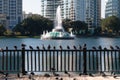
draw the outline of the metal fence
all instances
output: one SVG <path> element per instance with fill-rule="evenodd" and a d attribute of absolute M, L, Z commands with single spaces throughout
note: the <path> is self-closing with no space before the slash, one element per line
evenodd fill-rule
<path fill-rule="evenodd" d="M 0 72 L 9 73 L 17 73 L 15 72 L 19 73 L 22 69 L 21 66 L 22 64 L 22 60 L 21 62 L 22 58 L 21 55 L 22 57 L 21 51 L 23 50 L 8 50 L 8 48 L 5 49 L 7 50 L 2 50 L 1 48 L 0 55 Z"/>
<path fill-rule="evenodd" d="M 6 73 L 21 73 L 25 74 L 25 72 L 62 72 L 66 71 L 71 72 L 75 72 L 82 73 L 86 74 L 90 72 L 90 73 L 107 72 L 112 72 L 119 73 L 120 71 L 120 49 L 118 46 L 116 49 L 110 48 L 112 49 L 102 49 L 101 47 L 98 49 L 94 48 L 90 50 L 90 49 L 88 50 L 85 45 L 82 49 L 81 47 L 80 49 L 75 46 L 74 45 L 74 49 L 70 49 L 69 45 L 67 48 L 68 49 L 63 49 L 60 45 L 60 49 L 56 49 L 55 47 L 52 49 L 49 47 L 45 49 L 45 47 L 41 48 L 41 50 L 38 46 L 36 49 L 33 49 L 30 45 L 30 49 L 25 49 L 24 45 L 21 50 L 20 48 L 19 51 L 16 46 L 14 50 L 9 50 L 7 47 L 6 50 L 1 49 L 0 54 L 0 71 Z"/>

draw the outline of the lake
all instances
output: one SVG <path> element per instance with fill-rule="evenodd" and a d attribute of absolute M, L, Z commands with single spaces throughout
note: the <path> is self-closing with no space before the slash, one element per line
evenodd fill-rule
<path fill-rule="evenodd" d="M 36 47 L 37 46 L 42 47 L 42 45 L 46 46 L 51 45 L 52 47 L 56 46 L 58 49 L 61 44 L 66 50 L 67 46 L 70 46 L 70 48 L 73 48 L 74 44 L 76 46 L 82 45 L 80 46 L 83 46 L 83 44 L 87 44 L 87 48 L 90 49 L 94 46 L 97 47 L 100 45 L 103 47 L 105 47 L 109 48 L 111 46 L 109 45 L 116 46 L 120 46 L 120 38 L 111 38 L 95 37 L 89 37 L 85 38 L 77 38 L 73 40 L 41 40 L 38 38 L 1 38 L 0 41 L 0 48 L 1 48 L 5 49 L 7 45 L 9 48 L 10 49 L 14 49 L 14 46 L 16 46 L 20 49 L 21 48 L 21 44 L 26 44 L 26 49 L 29 49 L 29 46 L 33 46 L 34 50 Z M 58 56 L 58 58 L 55 57 L 53 60 L 53 53 L 47 53 L 42 52 L 44 53 L 35 53 L 31 54 L 27 53 L 25 56 L 25 67 L 27 71 L 32 70 L 31 68 L 35 69 L 35 66 L 37 66 L 36 69 L 38 70 L 40 65 L 40 70 L 42 70 L 43 63 L 41 62 L 43 61 L 45 62 L 44 66 L 46 66 L 50 69 L 50 62 L 52 66 L 55 58 L 55 61 L 59 60 L 58 63 L 59 63 L 58 67 L 59 65 L 58 69 L 61 69 L 60 65 L 65 64 L 65 62 L 68 64 L 69 61 L 69 63 L 70 69 L 73 63 L 76 65 L 73 65 L 75 71 L 76 69 L 78 70 L 80 64 L 80 69 L 82 72 L 83 68 L 83 54 L 78 52 L 78 54 L 74 54 L 70 52 L 69 55 L 66 51 L 66 53 L 62 53 L 63 55 L 56 53 L 55 56 Z M 111 53 L 108 55 L 107 53 L 101 54 L 102 58 L 98 57 L 96 58 L 97 53 L 94 53 L 94 57 L 91 53 L 89 58 L 87 55 L 87 59 L 90 61 L 87 61 L 87 65 L 88 63 L 92 66 L 90 67 L 96 67 L 97 63 L 97 61 L 99 65 L 102 65 L 102 69 L 104 72 L 104 69 L 109 70 L 107 69 L 111 70 L 115 68 L 115 64 L 112 63 L 116 63 L 117 63 L 117 69 L 120 69 L 119 60 L 120 59 L 116 59 L 116 62 L 113 58 L 113 62 L 112 62 L 111 58 Z M 16 61 L 21 61 L 21 57 L 17 58 L 19 57 L 12 58 L 12 60 L 5 58 L 4 59 L 2 63 L 2 56 L 0 59 L 0 64 L 6 63 L 8 66 L 9 67 L 10 67 L 10 63 L 12 63 L 12 69 L 14 65 L 19 65 L 18 67 L 19 69 L 21 68 L 19 63 Z M 119 52 L 115 52 L 116 54 L 115 56 L 119 56 Z M 48 57 L 51 54 L 51 63 Z M 2 70 L 2 65 L 0 65 L 0 70 Z M 4 54 L 4 57 L 5 57 L 5 54 L 3 53 L 1 53 L 1 55 Z M 8 57 L 9 56 L 11 55 L 6 53 Z M 6 69 L 5 65 L 3 65 L 4 67 L 4 69 Z M 14 61 L 17 64 L 13 64 Z M 113 53 L 112 55 L 114 58 L 114 54 Z M 35 65 L 35 60 L 37 61 Z M 67 59 L 70 58 L 70 61 Z M 106 61 L 108 61 L 107 65 L 106 62 Z M 41 57 L 39 56 L 43 56 L 43 58 Z M 46 58 L 46 53 L 47 55 L 47 57 Z M 39 61 L 40 63 L 38 66 Z M 14 53 L 11 54 L 14 55 Z M 7 60 L 8 64 L 6 62 Z M 61 60 L 62 62 L 62 63 L 60 62 Z M 64 66 L 64 65 L 62 66 L 63 68 Z M 65 55 L 66 55 L 67 56 L 63 56 Z M 73 54 L 73 59 L 72 57 Z M 115 57 L 118 58 L 120 57 Z M 67 66 L 66 64 L 67 68 L 68 66 L 68 65 Z M 35 56 L 36 54 L 36 58 Z M 44 61 L 43 59 L 44 57 Z M 65 59 L 66 57 L 66 61 Z M 108 60 L 109 58 L 109 62 Z M 101 64 L 100 63 L 101 60 Z M 56 61 L 55 63 L 57 63 Z M 76 67 L 77 65 L 77 69 Z M 47 67 L 43 67 L 45 68 Z M 31 63 L 32 62 L 34 63 Z M 31 67 L 32 66 L 34 67 Z"/>
<path fill-rule="evenodd" d="M 78 45 L 84 46 L 82 45 L 86 43 L 87 44 L 87 48 L 89 48 L 89 49 L 93 47 L 93 46 L 98 47 L 100 45 L 103 47 L 107 47 L 108 49 L 110 45 L 115 46 L 117 45 L 120 46 L 120 38 L 110 38 L 96 37 L 88 37 L 84 38 L 77 38 L 73 40 L 41 40 L 38 38 L 1 38 L 0 41 L 0 48 L 5 48 L 7 46 L 10 48 L 8 49 L 13 49 L 15 45 L 16 46 L 19 48 L 21 48 L 21 44 L 26 44 L 26 47 L 28 50 L 29 46 L 33 46 L 33 48 L 36 48 L 36 46 L 42 47 L 42 45 L 46 46 L 47 47 L 49 45 L 53 46 L 51 47 L 56 46 L 58 49 L 61 44 L 64 48 L 68 48 L 66 47 L 69 46 L 72 48 L 73 45 L 80 46 Z"/>

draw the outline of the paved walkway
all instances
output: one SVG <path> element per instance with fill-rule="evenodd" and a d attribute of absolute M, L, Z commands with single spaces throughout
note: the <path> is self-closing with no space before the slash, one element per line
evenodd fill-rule
<path fill-rule="evenodd" d="M 83 76 L 73 76 L 67 77 L 69 76 L 65 76 L 53 77 L 55 76 L 47 77 L 35 75 L 33 76 L 34 75 L 30 76 L 31 75 L 22 76 L 19 78 L 18 79 L 17 75 L 9 75 L 6 79 L 4 75 L 0 75 L 0 80 L 120 80 L 120 77 L 106 76 L 105 77 L 99 76 L 94 76 L 96 77 L 81 75 Z"/>

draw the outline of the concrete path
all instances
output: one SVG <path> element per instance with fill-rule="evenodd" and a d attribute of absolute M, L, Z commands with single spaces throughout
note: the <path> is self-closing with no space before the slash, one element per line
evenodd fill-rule
<path fill-rule="evenodd" d="M 0 80 L 120 80 L 120 77 L 106 76 L 107 77 L 97 76 L 93 77 L 89 76 L 83 76 L 85 75 L 79 76 L 72 76 L 70 77 L 66 76 L 52 77 L 47 77 L 35 75 L 33 76 L 28 75 L 24 76 L 21 76 L 19 79 L 18 77 L 14 75 L 9 75 L 6 79 L 5 76 L 1 75 L 0 78 Z"/>

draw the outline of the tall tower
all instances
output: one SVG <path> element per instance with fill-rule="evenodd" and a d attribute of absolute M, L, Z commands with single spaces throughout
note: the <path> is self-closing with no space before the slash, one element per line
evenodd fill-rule
<path fill-rule="evenodd" d="M 101 11 L 101 0 L 86 0 L 86 11 L 85 9 L 86 13 L 86 17 L 85 15 L 86 19 L 87 24 L 88 22 L 88 27 L 92 28 L 91 27 L 93 28 L 98 27 L 100 27 Z"/>
<path fill-rule="evenodd" d="M 61 0 L 61 7 L 62 11 L 61 15 L 62 13 L 62 18 L 65 19 L 67 18 L 68 20 L 70 18 L 70 14 L 71 10 L 70 12 L 71 6 L 71 1 L 73 0 Z"/>
<path fill-rule="evenodd" d="M 69 10 L 70 14 L 70 17 L 69 18 L 74 21 L 75 21 L 75 16 L 76 18 L 75 11 L 75 6 L 73 5 L 75 5 L 73 0 L 71 2 L 70 12 Z"/>
<path fill-rule="evenodd" d="M 98 27 L 100 26 L 101 12 L 101 0 L 41 0 L 42 6 L 41 4 L 42 10 L 42 12 L 41 10 L 43 16 L 45 17 L 53 20 L 55 16 L 57 6 L 60 5 L 61 5 L 61 11 L 62 19 L 70 19 L 74 21 L 78 20 L 83 21 L 84 21 L 89 24 L 87 25 L 90 27 Z"/>
<path fill-rule="evenodd" d="M 6 15 L 7 25 L 8 23 L 7 28 L 7 29 L 11 29 L 14 28 L 15 25 L 22 21 L 22 0 L 0 0 L 0 14 L 2 14 Z"/>
<path fill-rule="evenodd" d="M 71 2 L 70 15 L 70 19 L 74 21 L 78 20 L 83 21 L 85 21 L 85 7 L 86 9 L 85 4 L 85 0 L 72 0 Z"/>
<path fill-rule="evenodd" d="M 62 0 L 41 0 L 41 4 L 43 4 L 41 6 L 42 10 L 41 8 L 42 12 L 41 10 L 43 16 L 49 19 L 54 20 L 56 14 L 56 10 L 59 5 L 60 5 L 61 1 Z"/>
<path fill-rule="evenodd" d="M 114 16 L 116 16 L 120 18 L 120 0 L 108 0 L 107 4 L 106 4 L 105 17 Z"/>
<path fill-rule="evenodd" d="M 101 0 L 72 0 L 71 2 L 70 15 L 70 19 L 74 21 L 78 20 L 83 21 L 85 21 L 88 25 L 88 27 L 93 28 L 100 27 L 101 12 Z"/>

